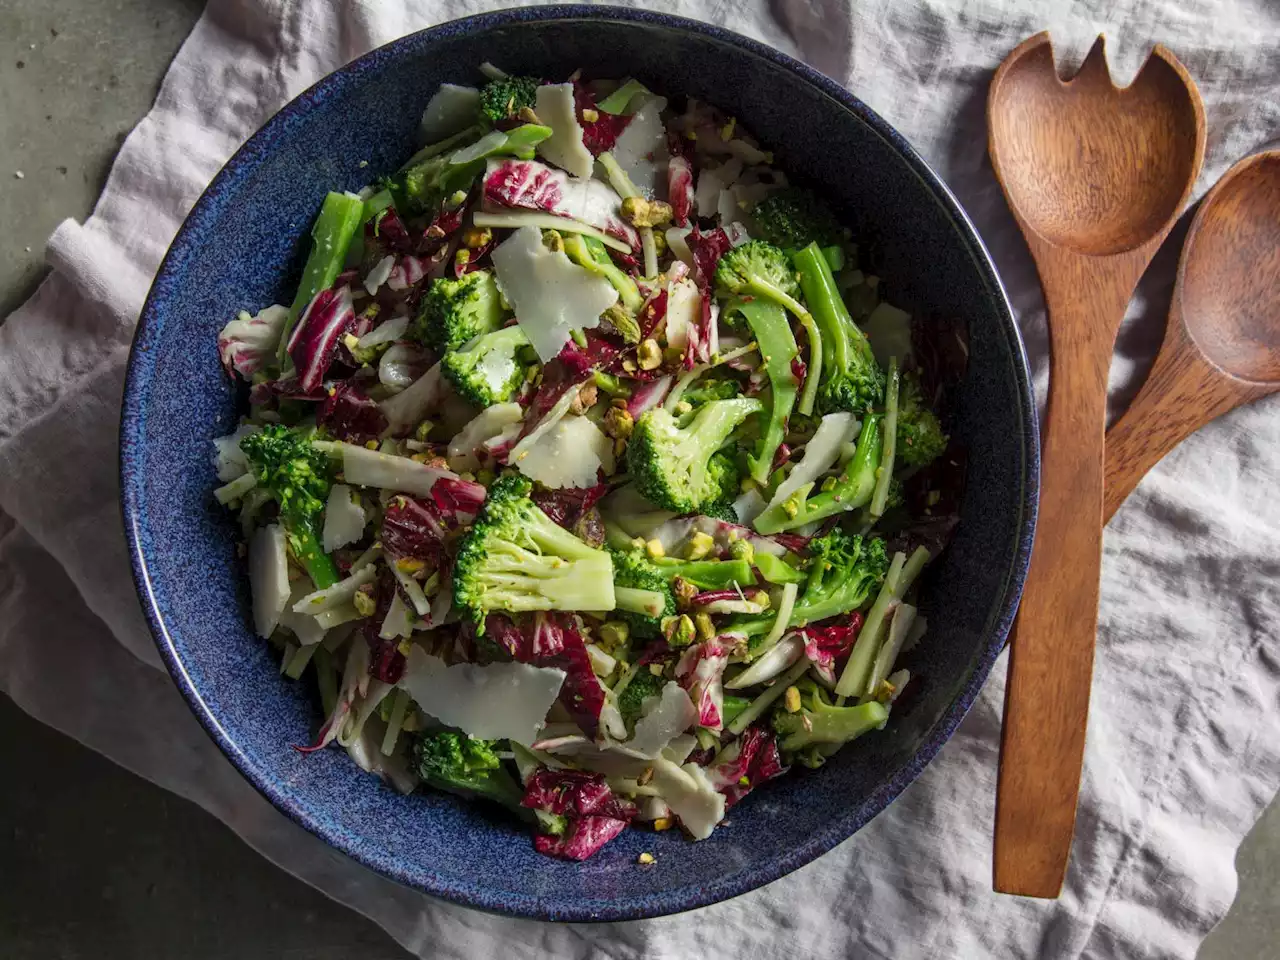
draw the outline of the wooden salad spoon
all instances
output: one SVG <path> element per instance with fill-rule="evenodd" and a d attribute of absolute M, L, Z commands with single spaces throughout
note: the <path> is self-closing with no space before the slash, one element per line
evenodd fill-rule
<path fill-rule="evenodd" d="M 1047 420 L 1042 439 L 1039 519 L 1009 662 L 996 807 L 994 882 L 996 891 L 1051 898 L 1060 892 L 1070 851 L 1082 764 L 1100 585 L 1107 378 L 1117 331 L 1138 280 L 1186 202 L 1200 169 L 1205 145 L 1204 110 L 1195 84 L 1175 56 L 1158 45 L 1128 88 L 1118 88 L 1109 75 L 1101 36 L 1072 81 L 1059 79 L 1048 34 L 1043 32 L 1017 47 L 995 73 L 988 99 L 989 150 L 994 170 L 1036 262 L 1047 306 L 1051 349 Z"/>
<path fill-rule="evenodd" d="M 1268 151 L 1237 162 L 1202 201 L 1189 230 L 1181 256 L 1165 337 L 1149 377 L 1125 414 L 1107 433 L 1104 517 L 1109 520 L 1144 475 L 1170 450 L 1206 423 L 1239 406 L 1280 390 L 1280 151 Z"/>

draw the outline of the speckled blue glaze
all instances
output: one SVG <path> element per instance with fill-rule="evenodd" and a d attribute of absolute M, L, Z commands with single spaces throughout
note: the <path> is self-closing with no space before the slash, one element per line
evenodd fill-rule
<path fill-rule="evenodd" d="M 652 12 L 566 5 L 501 12 L 452 22 L 382 47 L 322 81 L 285 108 L 234 156 L 199 201 L 173 243 L 144 307 L 130 362 L 120 434 L 123 510 L 137 586 L 160 652 L 200 721 L 241 772 L 289 817 L 362 863 L 394 879 L 447 900 L 491 911 L 552 920 L 614 920 L 657 916 L 710 904 L 761 886 L 809 862 L 858 830 L 898 795 L 945 743 L 975 698 L 1006 638 L 1028 561 L 1038 487 L 1038 437 L 1025 356 L 1005 296 L 980 238 L 952 195 L 905 141 L 867 107 L 831 80 L 772 49 L 715 27 Z M 244 399 L 219 368 L 214 338 L 233 310 L 289 301 L 306 252 L 308 227 L 327 189 L 358 189 L 379 174 L 392 171 L 411 153 L 418 116 L 439 82 L 475 82 L 475 66 L 488 59 L 514 71 L 561 77 L 579 65 L 594 76 L 636 75 L 655 88 L 712 101 L 747 123 L 790 173 L 822 185 L 873 245 L 892 300 L 915 311 L 968 318 L 972 357 L 956 431 L 972 451 L 962 523 L 950 551 L 929 575 L 922 597 L 931 633 L 908 663 L 920 687 L 881 733 L 861 739 L 819 772 L 802 771 L 753 793 L 710 840 L 692 845 L 677 833 L 627 832 L 583 866 L 539 857 L 524 828 L 492 811 L 434 792 L 399 797 L 334 749 L 303 757 L 290 746 L 310 741 L 320 710 L 307 687 L 281 679 L 274 656 L 251 632 L 245 571 L 235 555 L 235 529 L 211 497 L 210 439 L 230 432 Z M 634 864 L 642 849 L 657 854 L 657 866 L 641 869 Z"/>

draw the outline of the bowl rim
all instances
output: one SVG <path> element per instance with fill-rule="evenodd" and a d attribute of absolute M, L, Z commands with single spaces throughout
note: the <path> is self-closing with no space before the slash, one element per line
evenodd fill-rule
<path fill-rule="evenodd" d="M 160 264 L 139 317 L 128 360 L 120 423 L 119 461 L 122 517 L 136 590 L 159 654 L 201 726 L 247 781 L 293 822 L 363 865 L 412 889 L 453 903 L 503 915 L 570 922 L 631 920 L 669 915 L 710 905 L 762 887 L 813 861 L 861 829 L 914 781 L 947 741 L 971 707 L 1005 645 L 1025 580 L 1035 528 L 1040 474 L 1038 419 L 1025 346 L 1003 284 L 976 228 L 950 189 L 899 132 L 841 84 L 785 53 L 723 27 L 675 15 L 636 8 L 579 4 L 557 4 L 492 11 L 444 22 L 392 40 L 327 74 L 286 104 L 242 144 L 218 172 L 189 211 Z M 732 46 L 789 71 L 853 114 L 901 156 L 956 227 L 994 301 L 995 310 L 1012 347 L 1024 457 L 1016 550 L 993 612 L 988 615 L 987 638 L 974 661 L 969 677 L 946 709 L 926 731 L 915 754 L 861 804 L 780 857 L 710 882 L 644 895 L 642 904 L 623 898 L 604 908 L 556 903 L 529 895 L 490 891 L 474 882 L 428 882 L 369 852 L 361 838 L 347 836 L 308 812 L 244 753 L 204 699 L 184 665 L 158 607 L 138 527 L 144 483 L 133 445 L 151 382 L 142 360 L 156 316 L 168 294 L 163 281 L 198 236 L 203 220 L 234 173 L 266 151 L 272 133 L 331 91 L 407 47 L 445 31 L 472 33 L 530 22 L 589 20 L 657 25 L 699 35 Z"/>

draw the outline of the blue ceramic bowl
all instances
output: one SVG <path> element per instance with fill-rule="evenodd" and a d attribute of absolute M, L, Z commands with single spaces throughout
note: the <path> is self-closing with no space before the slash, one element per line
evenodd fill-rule
<path fill-rule="evenodd" d="M 605 920 L 650 917 L 698 907 L 749 891 L 802 866 L 857 831 L 902 791 L 944 744 L 973 701 L 1005 640 L 1027 565 L 1038 486 L 1038 440 L 1026 360 L 1003 290 L 979 237 L 947 188 L 894 129 L 836 83 L 768 47 L 702 23 L 642 11 L 578 6 L 513 10 L 453 22 L 396 41 L 335 72 L 287 106 L 232 158 L 191 212 L 159 271 L 137 329 L 124 400 L 121 439 L 123 510 L 139 594 L 162 655 L 203 726 L 245 776 L 289 817 L 353 858 L 391 878 L 450 901 L 502 913 L 554 920 Z M 919 688 L 881 733 L 863 738 L 818 772 L 801 771 L 757 791 L 732 812 L 732 824 L 696 845 L 678 833 L 627 832 L 583 865 L 538 856 L 524 828 L 499 814 L 436 792 L 400 797 L 334 749 L 303 757 L 290 746 L 310 741 L 321 714 L 309 687 L 281 679 L 273 653 L 251 633 L 245 570 L 236 556 L 234 526 L 214 501 L 210 440 L 233 429 L 240 397 L 218 364 L 215 335 L 235 310 L 289 301 L 306 252 L 308 226 L 328 189 L 356 189 L 408 158 L 423 107 L 441 81 L 472 82 L 485 59 L 522 73 L 561 77 L 580 65 L 590 76 L 637 76 L 656 89 L 704 98 L 738 117 L 777 153 L 782 168 L 824 187 L 874 244 L 893 301 L 915 311 L 967 319 L 972 353 L 955 432 L 971 451 L 961 526 L 922 594 L 931 633 L 909 662 Z M 657 854 L 657 867 L 634 866 L 642 849 Z"/>

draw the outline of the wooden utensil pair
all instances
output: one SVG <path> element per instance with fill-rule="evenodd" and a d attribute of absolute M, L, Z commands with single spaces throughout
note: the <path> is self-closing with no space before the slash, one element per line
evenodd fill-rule
<path fill-rule="evenodd" d="M 1204 200 L 1186 239 L 1164 343 L 1146 384 L 1117 426 L 1105 434 L 1107 381 L 1116 333 L 1136 284 L 1189 197 L 1204 158 L 1204 110 L 1194 82 L 1172 53 L 1158 45 L 1129 88 L 1118 89 L 1109 75 L 1101 36 L 1072 81 L 1059 79 L 1047 32 L 1020 44 L 996 72 L 988 99 L 989 151 L 997 177 L 1037 264 L 1048 310 L 1051 351 L 1047 424 L 1043 435 L 1040 512 L 1031 562 L 1010 653 L 996 811 L 994 886 L 1000 892 L 1055 898 L 1060 891 L 1070 850 L 1082 764 L 1098 607 L 1102 527 L 1149 468 L 1190 433 L 1220 414 L 1280 388 L 1280 153 L 1261 154 L 1237 165 Z"/>

